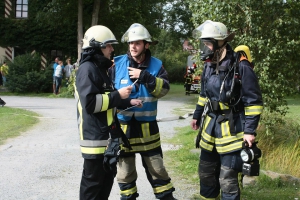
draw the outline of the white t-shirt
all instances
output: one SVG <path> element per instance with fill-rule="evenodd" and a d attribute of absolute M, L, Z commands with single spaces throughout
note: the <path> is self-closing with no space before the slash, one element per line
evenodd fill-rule
<path fill-rule="evenodd" d="M 55 76 L 58 77 L 62 77 L 62 66 L 58 65 L 57 64 L 55 71 Z"/>

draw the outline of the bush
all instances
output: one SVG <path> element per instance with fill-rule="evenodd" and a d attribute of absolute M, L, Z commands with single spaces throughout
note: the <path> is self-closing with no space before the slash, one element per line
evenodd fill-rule
<path fill-rule="evenodd" d="M 165 50 L 164 52 L 160 52 L 157 56 L 157 58 L 161 59 L 166 70 L 168 74 L 169 80 L 172 83 L 183 83 L 184 81 L 184 76 L 186 72 L 187 58 L 189 54 L 188 55 L 188 52 L 181 51 L 183 50 L 177 51 Z"/>
<path fill-rule="evenodd" d="M 41 59 L 40 55 L 36 54 L 30 55 L 32 54 L 26 54 L 15 57 L 14 62 L 8 63 L 9 68 L 7 78 L 7 87 L 10 91 L 14 92 L 25 93 L 30 93 L 34 92 L 36 93 L 45 92 L 49 92 L 52 86 L 52 78 L 53 70 L 48 67 L 45 69 L 41 67 Z"/>

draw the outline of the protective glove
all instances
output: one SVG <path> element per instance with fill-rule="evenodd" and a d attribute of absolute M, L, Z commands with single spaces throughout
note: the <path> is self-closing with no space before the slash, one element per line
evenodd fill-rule
<path fill-rule="evenodd" d="M 119 159 L 119 157 L 123 151 L 121 148 L 119 140 L 119 138 L 113 138 L 115 139 L 110 138 L 109 141 L 108 146 L 104 154 L 103 166 L 105 171 L 108 172 L 112 172 L 115 178 L 117 171 L 117 166 L 116 166 Z"/>

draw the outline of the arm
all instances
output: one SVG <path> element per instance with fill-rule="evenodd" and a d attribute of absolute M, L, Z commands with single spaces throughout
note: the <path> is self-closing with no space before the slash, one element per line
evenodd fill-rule
<path fill-rule="evenodd" d="M 114 91 L 110 93 L 106 94 L 104 94 L 104 89 L 102 92 L 98 85 L 103 85 L 103 80 L 99 79 L 100 78 L 95 76 L 97 76 L 97 72 L 94 71 L 88 68 L 90 67 L 86 65 L 81 68 L 77 71 L 76 78 L 76 89 L 82 106 L 86 109 L 87 113 L 91 114 L 101 112 L 117 106 L 120 102 L 121 101 L 121 97 L 118 91 Z"/>
<path fill-rule="evenodd" d="M 201 77 L 201 90 L 199 95 L 197 105 L 196 103 L 196 108 L 193 115 L 193 119 L 191 123 L 191 126 L 193 130 L 195 130 L 199 129 L 200 122 L 201 118 L 204 108 L 205 104 L 207 101 L 206 95 L 204 91 L 205 91 L 205 87 L 204 80 L 206 68 L 205 66 Z"/>
<path fill-rule="evenodd" d="M 245 118 L 244 137 L 244 141 L 248 142 L 250 147 L 251 147 L 253 142 L 255 142 L 255 132 L 257 128 L 260 118 L 260 116 L 263 110 L 263 105 L 262 96 L 258 82 L 258 79 L 256 75 L 251 67 L 249 62 L 247 61 L 242 61 L 240 64 L 239 68 L 241 76 L 242 85 L 242 89 L 241 93 L 242 97 L 242 101 L 244 106 L 245 112 Z"/>
<path fill-rule="evenodd" d="M 160 98 L 166 95 L 168 92 L 170 88 L 168 76 L 167 71 L 161 65 L 161 67 L 157 75 L 158 76 L 154 76 L 147 71 L 146 70 L 142 70 L 138 78 L 139 78 L 140 83 L 144 84 L 149 91 L 152 95 L 158 98 Z"/>

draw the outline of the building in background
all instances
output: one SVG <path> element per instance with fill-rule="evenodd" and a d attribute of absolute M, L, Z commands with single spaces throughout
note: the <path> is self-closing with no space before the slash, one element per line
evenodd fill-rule
<path fill-rule="evenodd" d="M 27 19 L 29 14 L 28 11 L 29 4 L 29 0 L 4 0 L 4 17 L 7 18 L 13 18 L 17 20 L 25 20 Z M 9 46 L 7 47 L 0 47 L 0 64 L 4 62 L 5 61 L 9 61 L 13 62 L 14 58 L 19 55 L 21 55 L 25 53 L 25 51 L 16 46 Z M 45 68 L 48 63 L 47 58 L 48 56 L 49 63 L 51 63 L 53 59 L 52 58 L 58 57 L 56 56 L 62 57 L 63 55 L 62 51 L 58 50 L 49 50 L 49 52 L 42 53 L 41 56 L 41 65 Z M 33 54 L 36 51 L 32 51 Z"/>

